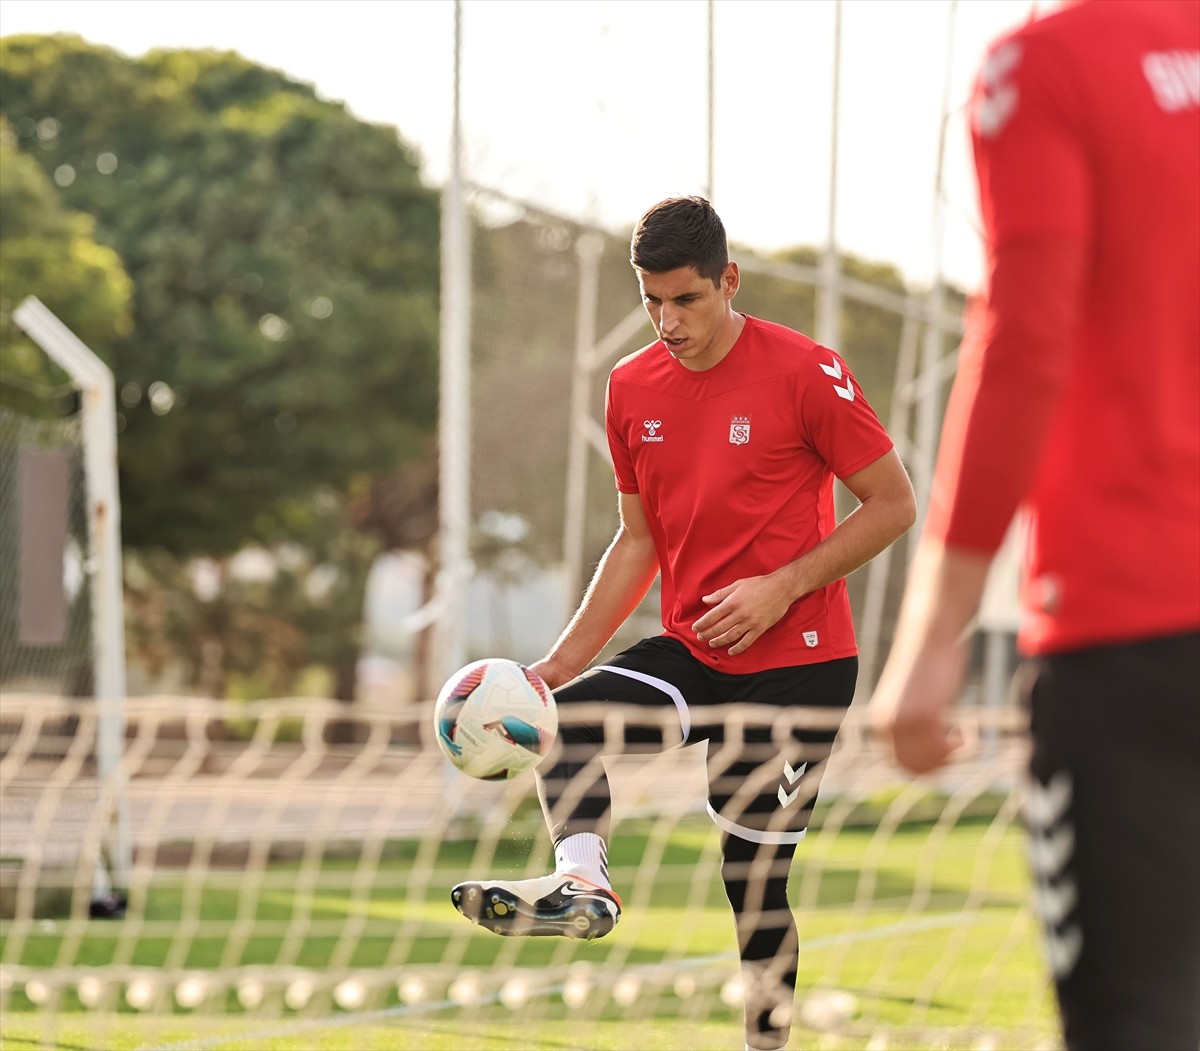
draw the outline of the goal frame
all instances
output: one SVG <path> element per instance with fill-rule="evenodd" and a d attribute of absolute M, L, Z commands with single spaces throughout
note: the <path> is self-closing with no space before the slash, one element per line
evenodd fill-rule
<path fill-rule="evenodd" d="M 121 760 L 125 727 L 126 674 L 122 560 L 117 459 L 115 381 L 110 368 L 36 297 L 28 296 L 13 310 L 13 320 L 40 349 L 68 374 L 81 393 L 81 428 L 87 489 L 88 571 L 91 581 L 92 642 L 97 723 L 96 760 L 103 796 L 112 800 L 112 819 L 106 845 L 108 876 L 117 886 L 127 885 L 132 860 L 127 799 L 121 781 Z M 96 874 L 98 883 L 104 880 L 103 872 Z"/>

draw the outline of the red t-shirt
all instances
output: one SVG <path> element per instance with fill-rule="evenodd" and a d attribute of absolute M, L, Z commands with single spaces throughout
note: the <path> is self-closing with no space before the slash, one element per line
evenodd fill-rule
<path fill-rule="evenodd" d="M 842 579 L 794 601 L 786 616 L 737 657 L 698 642 L 691 625 L 710 608 L 700 598 L 741 578 L 771 573 L 811 549 L 835 528 L 833 480 L 859 471 L 889 451 L 893 445 L 842 359 L 796 331 L 747 316 L 741 335 L 723 360 L 707 371 L 691 371 L 676 361 L 659 340 L 620 361 L 612 370 L 607 391 L 607 431 L 619 492 L 640 494 L 657 551 L 661 575 L 661 615 L 665 634 L 679 640 L 707 665 L 735 675 L 853 656 L 857 651 L 845 583 Z"/>
<path fill-rule="evenodd" d="M 1023 501 L 1032 517 L 1023 591 L 1022 650 L 1043 653 L 1180 632 L 1200 625 L 1200 8 L 1193 2 L 1090 0 L 1049 14 L 997 43 L 985 62 L 973 104 L 973 137 L 990 275 L 987 301 L 970 326 L 947 416 L 928 527 L 950 545 L 989 551 L 996 549 L 1016 506 Z"/>

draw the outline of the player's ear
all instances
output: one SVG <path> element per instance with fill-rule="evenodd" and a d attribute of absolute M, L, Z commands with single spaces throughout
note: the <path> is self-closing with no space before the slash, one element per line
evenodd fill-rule
<path fill-rule="evenodd" d="M 721 289 L 726 299 L 731 300 L 737 292 L 740 285 L 740 272 L 736 262 L 730 261 L 726 266 L 721 276 Z"/>

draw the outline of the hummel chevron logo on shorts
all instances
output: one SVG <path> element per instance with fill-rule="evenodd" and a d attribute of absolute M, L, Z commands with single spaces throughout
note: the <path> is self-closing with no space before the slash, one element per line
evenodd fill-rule
<path fill-rule="evenodd" d="M 559 936 L 588 939 L 601 937 L 610 932 L 619 920 L 621 907 L 616 893 L 592 885 L 574 876 L 553 875 L 517 881 L 464 882 L 454 887 L 451 893 L 452 902 L 465 917 L 495 933 L 507 936 Z"/>

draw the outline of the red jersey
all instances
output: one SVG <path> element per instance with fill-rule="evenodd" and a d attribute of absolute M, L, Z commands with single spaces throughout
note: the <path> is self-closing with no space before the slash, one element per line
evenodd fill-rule
<path fill-rule="evenodd" d="M 619 492 L 640 495 L 657 551 L 661 575 L 661 616 L 665 634 L 680 641 L 706 665 L 734 674 L 827 661 L 857 653 L 845 580 L 839 580 L 795 601 L 783 618 L 743 653 L 733 656 L 699 642 L 691 625 L 710 608 L 700 598 L 741 578 L 771 573 L 813 548 L 835 528 L 833 480 L 859 471 L 892 449 L 890 440 L 841 357 L 796 331 L 747 316 L 740 336 L 723 360 L 708 370 L 693 372 L 674 359 L 660 340 L 621 360 L 610 373 L 607 394 L 607 432 Z"/>
<path fill-rule="evenodd" d="M 1021 647 L 1028 653 L 1045 653 L 1200 628 L 1200 8 L 1193 2 L 1086 0 L 1031 23 L 996 44 L 985 62 L 974 101 L 973 139 L 990 274 L 987 308 L 970 327 L 947 417 L 929 521 L 930 531 L 952 545 L 990 551 L 996 548 L 1018 502 L 1025 502 L 1032 524 L 1026 558 Z"/>

